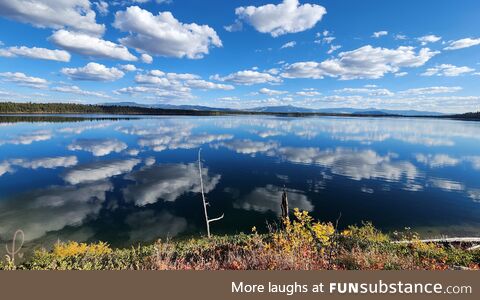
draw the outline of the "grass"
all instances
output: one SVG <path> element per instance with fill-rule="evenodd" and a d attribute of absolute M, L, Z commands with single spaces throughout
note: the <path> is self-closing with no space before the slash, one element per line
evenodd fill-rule
<path fill-rule="evenodd" d="M 360 226 L 351 226 L 339 233 L 333 224 L 316 221 L 308 213 L 295 210 L 293 220 L 285 219 L 282 228 L 270 229 L 269 234 L 259 234 L 254 227 L 251 233 L 226 236 L 216 236 L 179 241 L 161 240 L 152 245 L 132 247 L 128 249 L 112 249 L 105 243 L 84 244 L 75 242 L 57 243 L 51 251 L 41 249 L 35 251 L 32 257 L 17 266 L 8 259 L 0 263 L 0 269 L 10 270 L 15 269 L 50 270 L 317 270 L 324 269 L 343 270 L 347 269 L 360 270 L 417 270 L 480 269 L 480 250 L 470 251 L 463 248 L 421 242 L 416 234 L 409 232 L 399 233 L 389 236 L 379 231 L 370 223 L 365 223 Z M 392 243 L 397 239 L 406 238 L 413 240 L 410 244 Z"/>

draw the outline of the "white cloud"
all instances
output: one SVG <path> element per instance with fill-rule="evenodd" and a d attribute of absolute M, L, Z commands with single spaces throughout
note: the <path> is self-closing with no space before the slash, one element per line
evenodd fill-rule
<path fill-rule="evenodd" d="M 243 28 L 243 23 L 241 21 L 237 20 L 233 23 L 233 24 L 225 26 L 224 27 L 225 30 L 229 32 L 234 32 L 241 31 Z"/>
<path fill-rule="evenodd" d="M 383 156 L 371 150 L 358 150 L 341 148 L 322 150 L 318 148 L 309 148 L 283 147 L 276 150 L 275 154 L 286 160 L 296 163 L 309 164 L 315 164 L 328 167 L 332 173 L 348 177 L 354 180 L 371 179 L 383 179 L 389 181 L 398 181 L 404 177 L 409 180 L 413 180 L 419 176 L 417 168 L 411 163 L 407 161 L 394 161 L 395 155 L 389 154 Z"/>
<path fill-rule="evenodd" d="M 69 62 L 71 57 L 67 51 L 59 50 L 53 50 L 44 48 L 40 48 L 36 47 L 29 48 L 25 46 L 19 47 L 12 47 L 0 49 L 0 56 L 7 57 L 15 57 L 19 56 L 38 59 L 58 61 L 65 62 Z"/>
<path fill-rule="evenodd" d="M 440 76 L 455 77 L 464 74 L 473 72 L 475 69 L 466 66 L 458 67 L 454 65 L 448 64 L 442 64 L 432 68 L 428 68 L 425 72 L 420 75 L 425 76 L 435 76 L 433 75 Z"/>
<path fill-rule="evenodd" d="M 141 60 L 145 63 L 150 64 L 154 61 L 153 60 L 152 56 L 149 55 L 145 53 L 141 54 Z"/>
<path fill-rule="evenodd" d="M 337 50 L 343 47 L 339 45 L 331 45 L 328 51 L 327 50 L 327 54 L 331 54 Z"/>
<path fill-rule="evenodd" d="M 77 157 L 73 156 L 68 156 L 64 157 L 48 157 L 33 159 L 11 159 L 4 161 L 0 163 L 0 176 L 8 172 L 13 172 L 13 166 L 16 166 L 24 168 L 31 169 L 35 170 L 41 168 L 50 169 L 54 169 L 60 167 L 65 167 L 63 168 L 74 166 L 78 163 Z"/>
<path fill-rule="evenodd" d="M 266 142 L 258 141 L 254 141 L 247 139 L 241 140 L 238 139 L 229 141 L 222 142 L 212 145 L 213 148 L 224 147 L 240 154 L 254 155 L 258 153 L 266 153 L 277 148 L 278 148 L 278 143 L 271 141 Z"/>
<path fill-rule="evenodd" d="M 376 86 L 371 87 L 367 86 L 363 88 L 345 88 L 337 90 L 334 91 L 337 93 L 358 94 L 367 94 L 370 96 L 392 96 L 395 94 L 394 93 L 387 89 L 380 88 L 376 88 Z"/>
<path fill-rule="evenodd" d="M 288 42 L 281 46 L 281 49 L 290 48 L 292 48 L 296 46 L 296 42 L 295 41 L 291 41 L 289 42 Z"/>
<path fill-rule="evenodd" d="M 3 77 L 5 82 L 6 81 L 13 82 L 17 84 L 34 88 L 44 88 L 48 85 L 48 81 L 42 78 L 27 76 L 26 74 L 19 72 L 3 72 L 5 73 L 0 73 L 0 77 Z"/>
<path fill-rule="evenodd" d="M 21 227 L 25 232 L 25 241 L 30 241 L 41 237 L 48 232 L 52 232 L 60 230 L 69 225 L 74 226 L 80 226 L 88 216 L 92 218 L 97 215 L 106 199 L 106 191 L 113 191 L 113 185 L 109 182 L 96 182 L 88 185 L 70 186 L 52 186 L 19 195 L 19 196 L 7 201 L 0 201 L 0 207 L 1 211 L 7 211 L 12 213 L 4 215 L 0 220 L 0 235 L 5 236 Z"/>
<path fill-rule="evenodd" d="M 242 198 L 237 200 L 233 203 L 233 207 L 245 210 L 251 210 L 263 213 L 270 211 L 275 213 L 276 215 L 281 216 L 281 207 L 278 199 L 282 199 L 283 188 L 281 187 L 271 185 L 267 185 L 264 187 L 258 187 Z M 312 211 L 314 207 L 307 197 L 300 190 L 288 189 L 288 199 L 290 207 L 294 207 L 304 211 Z"/>
<path fill-rule="evenodd" d="M 312 97 L 320 95 L 322 93 L 315 91 L 300 91 L 295 93 L 297 94 L 295 95 L 306 97 Z"/>
<path fill-rule="evenodd" d="M 379 32 L 374 32 L 372 35 L 372 37 L 377 38 L 388 35 L 388 31 L 377 31 Z"/>
<path fill-rule="evenodd" d="M 198 165 L 194 163 L 190 164 L 172 164 L 154 165 L 126 175 L 125 178 L 135 182 L 123 189 L 123 194 L 126 200 L 133 202 L 138 206 L 143 206 L 154 203 L 161 199 L 172 202 L 182 195 L 188 193 L 200 193 L 200 185 L 198 169 Z M 221 177 L 220 175 L 209 175 L 208 168 L 203 168 L 202 172 L 205 194 L 214 189 L 219 182 Z"/>
<path fill-rule="evenodd" d="M 239 19 L 243 20 L 250 24 L 258 31 L 264 33 L 270 33 L 274 38 L 284 34 L 301 32 L 312 28 L 319 22 L 326 13 L 326 9 L 320 5 L 312 4 L 304 4 L 300 5 L 298 0 L 284 0 L 283 2 L 277 5 L 269 4 L 257 7 L 253 6 L 243 7 L 236 8 L 235 12 Z"/>
<path fill-rule="evenodd" d="M 107 2 L 103 1 L 94 2 L 94 4 L 96 9 L 101 15 L 105 16 L 107 15 L 109 11 L 108 8 L 109 6 Z"/>
<path fill-rule="evenodd" d="M 132 72 L 137 70 L 136 66 L 131 64 L 124 64 L 126 65 L 121 65 L 120 68 L 125 71 L 128 72 Z"/>
<path fill-rule="evenodd" d="M 100 38 L 81 33 L 73 32 L 65 30 L 57 30 L 48 40 L 65 49 L 85 56 L 98 57 L 131 61 L 136 61 L 138 58 L 131 54 L 126 47 L 104 40 Z"/>
<path fill-rule="evenodd" d="M 244 71 L 239 71 L 235 73 L 230 74 L 226 76 L 222 77 L 219 75 L 210 76 L 212 80 L 231 82 L 243 85 L 249 85 L 267 83 L 278 83 L 283 81 L 279 78 L 271 75 L 272 74 L 249 70 L 242 70 Z"/>
<path fill-rule="evenodd" d="M 418 95 L 424 95 L 437 94 L 450 93 L 454 93 L 462 90 L 462 88 L 457 86 L 450 87 L 442 86 L 432 86 L 434 87 L 414 88 L 399 92 L 403 94 Z"/>
<path fill-rule="evenodd" d="M 101 92 L 97 92 L 82 90 L 80 87 L 76 86 L 60 86 L 58 87 L 53 87 L 51 90 L 59 92 L 74 94 L 86 96 L 91 96 L 105 98 L 109 98 L 109 96 Z"/>
<path fill-rule="evenodd" d="M 191 88 L 196 89 L 208 90 L 210 89 L 229 90 L 233 90 L 235 86 L 230 85 L 222 84 L 215 83 L 199 79 L 194 79 L 190 80 L 186 80 L 185 85 Z"/>
<path fill-rule="evenodd" d="M 442 38 L 440 36 L 432 35 L 425 35 L 427 36 L 423 36 L 416 39 L 419 41 L 420 41 L 422 45 L 425 45 L 429 43 L 434 43 L 441 40 Z"/>
<path fill-rule="evenodd" d="M 454 50 L 466 48 L 478 45 L 480 44 L 480 38 L 473 39 L 471 38 L 465 38 L 463 39 L 462 39 L 450 42 L 450 45 L 444 48 L 446 50 Z"/>
<path fill-rule="evenodd" d="M 126 160 L 102 161 L 79 166 L 70 170 L 66 172 L 63 178 L 67 183 L 76 185 L 80 183 L 96 181 L 108 178 L 122 174 L 131 172 L 134 167 L 140 163 L 140 159 L 130 159 Z"/>
<path fill-rule="evenodd" d="M 434 187 L 450 192 L 457 191 L 461 191 L 465 190 L 465 187 L 462 183 L 446 179 L 440 178 L 433 178 L 429 180 L 429 183 Z"/>
<path fill-rule="evenodd" d="M 4 144 L 25 145 L 29 145 L 33 143 L 33 142 L 44 141 L 51 139 L 53 136 L 51 132 L 52 131 L 44 130 L 37 130 L 39 131 L 35 131 L 21 134 L 17 136 L 7 140 L 0 140 L 0 145 Z"/>
<path fill-rule="evenodd" d="M 426 165 L 427 165 L 432 168 L 436 168 L 450 166 L 455 166 L 459 164 L 460 160 L 456 158 L 450 156 L 446 154 L 434 154 L 436 155 L 428 154 L 416 154 L 415 157 L 417 161 Z"/>
<path fill-rule="evenodd" d="M 60 29 L 65 27 L 95 35 L 102 35 L 105 29 L 105 25 L 97 24 L 95 19 L 96 15 L 91 8 L 90 1 L 86 0 L 39 0 L 35 1 L 27 0 L 22 0 L 8 1 L 0 1 L 0 15 L 18 21 L 31 24 L 37 27 L 44 28 L 49 28 Z"/>
<path fill-rule="evenodd" d="M 320 62 L 311 61 L 294 63 L 286 66 L 283 73 L 281 75 L 286 78 L 311 78 L 320 79 L 326 76 L 333 77 L 339 77 L 343 80 L 358 79 L 366 78 L 373 79 L 377 79 L 382 77 L 387 73 L 395 73 L 404 67 L 418 67 L 424 65 L 427 61 L 438 53 L 427 48 L 422 48 L 417 54 L 414 50 L 414 47 L 409 47 L 401 46 L 396 49 L 380 48 L 382 47 L 375 48 L 369 45 L 351 51 L 345 52 L 341 52 L 338 57 Z"/>
<path fill-rule="evenodd" d="M 77 68 L 64 68 L 60 71 L 70 78 L 74 80 L 99 81 L 113 81 L 122 78 L 125 73 L 114 67 L 109 68 L 104 65 L 96 63 L 90 62 L 86 66 Z"/>
<path fill-rule="evenodd" d="M 69 150 L 74 151 L 78 150 L 90 152 L 95 156 L 105 156 L 113 152 L 119 153 L 127 148 L 126 144 L 116 139 L 80 139 L 75 141 L 67 147 Z"/>
<path fill-rule="evenodd" d="M 185 57 L 193 59 L 201 58 L 208 53 L 211 46 L 221 47 L 222 43 L 214 29 L 206 25 L 199 25 L 194 23 L 186 24 L 180 22 L 169 12 L 161 12 L 156 16 L 151 13 L 136 6 L 132 6 L 123 11 L 116 12 L 113 26 L 118 29 L 130 33 L 127 37 L 119 39 L 121 43 L 128 46 L 145 51 L 151 54 L 170 57 Z"/>
<path fill-rule="evenodd" d="M 393 75 L 396 77 L 403 77 L 409 74 L 407 73 L 409 72 L 398 72 Z"/>
<path fill-rule="evenodd" d="M 266 88 L 263 88 L 259 90 L 259 93 L 271 96 L 278 95 L 286 94 L 287 93 L 286 91 L 274 90 Z"/>

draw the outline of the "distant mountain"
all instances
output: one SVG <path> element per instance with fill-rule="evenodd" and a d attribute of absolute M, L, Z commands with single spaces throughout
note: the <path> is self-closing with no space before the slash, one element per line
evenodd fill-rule
<path fill-rule="evenodd" d="M 245 111 L 259 112 L 278 113 L 312 113 L 317 111 L 311 109 L 292 106 L 290 105 L 286 105 L 288 106 L 277 106 L 257 107 L 249 109 L 245 109 Z"/>
<path fill-rule="evenodd" d="M 281 106 L 259 107 L 246 110 L 249 111 L 261 112 L 276 113 L 315 113 L 338 114 L 368 115 L 391 115 L 414 116 L 439 116 L 443 115 L 442 113 L 411 110 L 381 110 L 370 108 L 365 109 L 347 108 L 337 108 L 315 109 L 311 109 L 299 107 L 292 106 L 288 105 L 289 106 Z"/>
<path fill-rule="evenodd" d="M 445 114 L 435 112 L 408 110 L 382 110 L 371 108 L 362 109 L 352 108 L 338 108 L 312 109 L 288 105 L 283 106 L 275 106 L 257 107 L 243 110 L 243 111 L 254 112 L 277 113 L 315 113 L 338 114 L 367 115 L 390 115 L 413 116 L 441 116 Z M 237 110 L 226 108 L 220 108 L 196 105 L 183 105 L 161 104 L 154 104 L 150 105 L 146 104 L 141 104 L 134 102 L 118 102 L 114 103 L 103 103 L 100 105 L 111 106 L 121 106 L 144 107 L 148 108 L 171 109 L 189 110 L 198 111 L 235 111 Z"/>
<path fill-rule="evenodd" d="M 191 105 L 182 105 L 160 104 L 151 104 L 153 105 L 145 104 L 141 104 L 134 102 L 111 102 L 107 103 L 102 103 L 98 105 L 111 106 L 119 106 L 142 107 L 148 108 L 169 109 L 189 110 L 198 111 L 232 111 L 231 109 L 225 108 L 217 108 L 205 106 Z"/>

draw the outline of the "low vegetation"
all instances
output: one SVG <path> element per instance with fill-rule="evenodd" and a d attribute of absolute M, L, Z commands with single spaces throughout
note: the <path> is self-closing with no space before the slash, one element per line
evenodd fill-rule
<path fill-rule="evenodd" d="M 416 234 L 409 232 L 399 233 L 389 236 L 379 231 L 370 223 L 365 223 L 360 226 L 351 226 L 342 231 L 338 231 L 333 224 L 316 221 L 306 212 L 295 210 L 292 220 L 286 218 L 280 228 L 271 228 L 268 234 L 259 234 L 254 227 L 251 233 L 228 236 L 214 236 L 210 238 L 200 238 L 183 241 L 158 241 L 154 244 L 146 246 L 138 246 L 127 249 L 112 249 L 105 243 L 86 244 L 74 242 L 58 243 L 49 251 L 43 249 L 37 250 L 28 260 L 16 265 L 9 258 L 0 264 L 0 269 L 67 270 L 254 270 L 314 270 L 323 269 L 384 270 L 417 269 L 434 270 L 457 269 L 480 269 L 480 250 L 469 251 L 460 246 L 456 247 L 421 242 Z M 409 238 L 411 243 L 396 243 L 395 240 Z"/>

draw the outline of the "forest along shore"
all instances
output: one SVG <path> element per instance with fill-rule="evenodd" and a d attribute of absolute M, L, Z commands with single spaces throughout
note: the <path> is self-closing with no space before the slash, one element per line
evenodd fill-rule
<path fill-rule="evenodd" d="M 181 109 L 168 109 L 134 106 L 100 105 L 90 105 L 70 103 L 27 103 L 5 102 L 0 102 L 0 115 L 3 114 L 7 115 L 12 114 L 99 114 L 122 115 L 191 115 L 206 116 L 229 115 L 269 115 L 298 117 L 319 116 L 339 116 L 362 117 L 389 117 L 430 118 L 443 118 L 471 120 L 480 120 L 480 111 L 462 114 L 458 114 L 435 116 L 407 116 L 396 114 L 383 114 L 371 113 L 353 114 L 331 113 L 289 112 L 262 112 L 239 110 L 203 110 Z"/>

